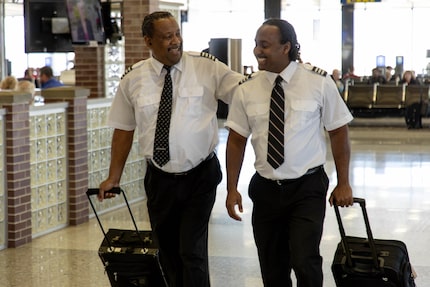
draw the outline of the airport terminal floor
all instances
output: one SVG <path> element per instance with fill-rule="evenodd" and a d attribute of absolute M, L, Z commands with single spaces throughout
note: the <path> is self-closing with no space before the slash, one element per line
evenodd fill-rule
<path fill-rule="evenodd" d="M 407 130 L 402 119 L 389 120 L 385 119 L 357 119 L 351 124 L 350 133 L 352 146 L 351 179 L 355 196 L 366 198 L 369 217 L 374 237 L 380 239 L 395 239 L 403 241 L 407 244 L 412 264 L 418 274 L 416 281 L 418 287 L 430 286 L 430 250 L 429 246 L 430 234 L 430 126 L 429 119 L 424 119 L 424 128 L 419 130 Z M 96 220 L 92 218 L 85 224 L 69 227 L 34 239 L 30 244 L 0 251 L 0 286 L 9 287 L 103 287 L 110 286 L 97 252 L 103 237 Z M 226 177 L 219 186 L 217 199 L 210 222 L 209 252 L 210 256 L 211 282 L 213 287 L 262 287 L 258 261 L 251 228 L 251 215 L 252 205 L 247 195 L 248 182 L 254 172 L 252 147 L 249 143 L 240 180 L 240 188 L 244 201 L 243 222 L 236 222 L 228 217 L 224 205 L 226 190 Z M 324 287 L 334 287 L 335 283 L 330 269 L 336 247 L 340 239 L 339 232 L 333 209 L 328 204 L 324 232 L 321 244 L 321 252 L 323 256 Z M 365 236 L 365 231 L 359 206 L 342 209 L 346 232 L 350 235 Z M 109 227 L 132 228 L 126 208 L 103 215 L 101 219 Z M 149 229 L 148 216 L 143 202 L 131 205 L 141 229 Z M 218 148 L 218 154 L 224 170 L 225 146 L 228 131 L 220 127 L 220 144 Z M 336 180 L 333 160 L 329 152 L 325 168 L 331 180 L 330 191 L 334 188 Z"/>

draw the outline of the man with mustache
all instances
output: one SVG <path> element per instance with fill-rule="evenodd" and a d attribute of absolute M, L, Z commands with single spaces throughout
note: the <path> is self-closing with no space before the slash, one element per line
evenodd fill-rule
<path fill-rule="evenodd" d="M 159 243 L 160 259 L 169 287 L 210 287 L 208 259 L 208 222 L 215 201 L 217 185 L 221 182 L 222 175 L 215 148 L 218 143 L 218 126 L 216 114 L 219 99 L 229 104 L 233 88 L 237 86 L 243 75 L 232 71 L 227 66 L 207 53 L 182 52 L 182 39 L 178 23 L 170 13 L 159 11 L 146 16 L 143 21 L 142 30 L 145 43 L 152 53 L 152 57 L 135 64 L 121 80 L 109 114 L 108 124 L 115 128 L 112 141 L 112 150 L 109 176 L 100 186 L 99 200 L 114 195 L 104 192 L 120 185 L 121 174 L 131 146 L 135 129 L 137 128 L 142 152 L 147 159 L 148 165 L 145 177 L 145 186 L 148 210 L 152 229 Z M 172 90 L 171 117 L 166 129 L 159 133 L 157 126 L 158 113 L 162 106 L 162 92 L 164 84 L 171 81 L 167 89 Z M 167 138 L 168 145 L 160 148 L 157 142 Z M 160 155 L 167 150 L 167 156 Z"/>

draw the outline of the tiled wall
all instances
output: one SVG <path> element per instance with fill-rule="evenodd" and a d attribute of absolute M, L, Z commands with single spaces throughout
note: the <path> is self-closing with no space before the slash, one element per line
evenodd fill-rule
<path fill-rule="evenodd" d="M 30 154 L 31 176 L 31 185 L 32 235 L 35 237 L 56 229 L 66 226 L 68 218 L 67 197 L 67 161 L 66 112 L 65 106 L 62 108 L 46 109 L 30 112 Z"/>
<path fill-rule="evenodd" d="M 0 112 L 0 249 L 19 246 L 30 242 L 33 238 L 41 236 L 69 225 L 76 225 L 87 221 L 93 215 L 84 191 L 89 187 L 96 187 L 107 177 L 110 160 L 112 129 L 106 126 L 106 120 L 112 99 L 88 99 L 82 96 L 82 90 L 73 88 L 61 89 L 45 95 L 45 106 L 31 107 L 27 104 L 14 103 L 21 98 L 10 94 L 11 103 L 4 104 Z M 146 164 L 144 159 L 139 155 L 136 135 L 121 181 L 121 186 L 126 192 L 130 203 L 145 199 L 144 180 Z M 121 196 L 111 200 L 105 200 L 103 205 L 99 205 L 98 201 L 94 201 L 101 214 L 125 205 Z M 56 92 L 65 96 L 56 98 Z M 54 97 L 46 98 L 49 94 Z"/>
<path fill-rule="evenodd" d="M 87 116 L 88 120 L 88 159 L 89 181 L 89 187 L 93 188 L 97 188 L 102 181 L 107 178 L 110 160 L 111 149 L 110 148 L 113 129 L 106 126 L 106 121 L 111 102 L 110 100 L 89 100 Z M 142 199 L 145 197 L 143 180 L 146 166 L 144 160 L 139 154 L 138 150 L 137 133 L 135 133 L 135 139 L 126 164 L 121 181 L 121 186 L 127 194 L 127 199 L 131 202 Z M 99 213 L 102 213 L 116 207 L 124 205 L 123 197 L 116 197 L 112 199 L 106 200 L 101 204 L 97 201 L 93 201 Z"/>

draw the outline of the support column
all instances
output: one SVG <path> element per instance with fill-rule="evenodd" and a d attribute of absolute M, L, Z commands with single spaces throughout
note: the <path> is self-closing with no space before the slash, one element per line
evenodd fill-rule
<path fill-rule="evenodd" d="M 7 208 L 8 224 L 7 229 L 8 239 L 7 243 L 8 247 L 17 247 L 25 244 L 31 242 L 32 238 L 31 209 L 31 193 L 30 170 L 29 123 L 29 103 L 31 99 L 30 93 L 25 95 L 12 92 L 0 92 L 0 105 L 6 110 L 5 121 L 5 135 L 6 141 L 5 145 L 6 153 L 6 158 L 7 204 Z"/>
<path fill-rule="evenodd" d="M 90 93 L 89 89 L 78 87 L 61 87 L 57 88 L 47 89 L 42 91 L 42 95 L 45 99 L 45 103 L 62 101 L 68 103 L 67 114 L 67 131 L 68 153 L 68 181 L 69 225 L 77 225 L 86 222 L 89 218 L 88 199 L 85 194 L 88 188 L 88 154 L 87 115 L 87 98 Z"/>
<path fill-rule="evenodd" d="M 142 34 L 141 27 L 144 17 L 152 12 L 159 10 L 159 0 L 125 0 L 123 3 L 123 11 L 124 25 L 123 29 L 125 41 L 125 66 L 128 67 L 139 61 L 150 57 L 150 54 L 144 42 Z"/>
<path fill-rule="evenodd" d="M 101 98 L 105 97 L 105 67 L 104 46 L 91 47 L 87 46 L 74 46 L 75 54 L 75 85 L 79 87 L 84 87 L 90 89 L 91 92 L 89 98 Z"/>
<path fill-rule="evenodd" d="M 265 9 L 264 7 L 265 13 L 265 19 L 274 18 L 280 18 L 281 16 L 281 0 L 265 0 Z"/>
<path fill-rule="evenodd" d="M 343 4 L 342 7 L 342 60 L 341 58 L 342 64 L 342 75 L 348 72 L 349 68 L 354 66 L 354 4 Z"/>

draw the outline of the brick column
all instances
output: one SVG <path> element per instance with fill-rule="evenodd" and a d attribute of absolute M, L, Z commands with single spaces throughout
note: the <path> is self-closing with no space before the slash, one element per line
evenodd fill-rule
<path fill-rule="evenodd" d="M 69 225 L 77 225 L 87 221 L 89 213 L 88 204 L 88 200 L 85 193 L 88 187 L 88 158 L 87 127 L 87 98 L 91 92 L 88 89 L 80 87 L 62 87 L 43 90 L 42 95 L 45 99 L 45 103 L 62 101 L 68 103 L 67 114 L 67 131 L 68 153 L 68 181 Z"/>
<path fill-rule="evenodd" d="M 75 85 L 79 87 L 83 87 L 87 88 L 91 90 L 90 98 L 100 98 L 105 97 L 105 74 L 104 76 L 105 65 L 104 46 L 91 47 L 87 46 L 74 46 L 75 54 Z"/>
<path fill-rule="evenodd" d="M 159 10 L 159 0 L 123 0 L 123 32 L 125 40 L 125 66 L 128 67 L 141 60 L 148 58 L 150 54 L 144 42 L 141 30 L 142 23 L 145 16 L 154 11 Z"/>
<path fill-rule="evenodd" d="M 25 244 L 31 242 L 32 238 L 31 209 L 31 193 L 30 170 L 29 119 L 29 103 L 31 99 L 31 94 L 24 95 L 12 92 L 0 92 L 0 105 L 6 110 L 5 121 L 5 133 L 6 163 L 5 167 L 6 173 L 7 189 L 8 243 L 8 247 L 17 247 Z"/>

